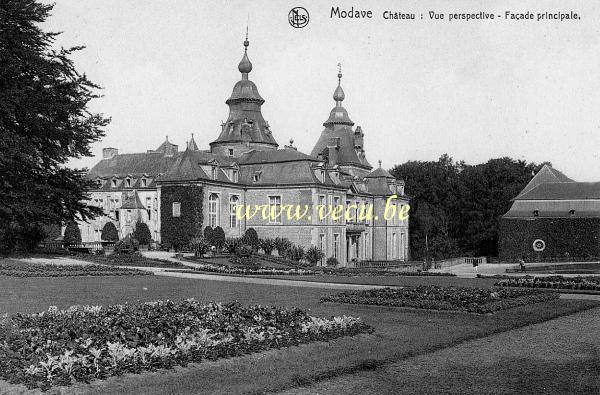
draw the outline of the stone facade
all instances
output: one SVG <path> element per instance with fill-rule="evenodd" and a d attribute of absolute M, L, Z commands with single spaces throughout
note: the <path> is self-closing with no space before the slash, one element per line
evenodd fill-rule
<path fill-rule="evenodd" d="M 90 170 L 89 177 L 97 181 L 98 188 L 90 192 L 90 203 L 103 207 L 106 216 L 81 225 L 83 241 L 98 241 L 104 223 L 113 221 L 122 237 L 132 232 L 137 220 L 147 223 L 156 242 L 162 242 L 161 221 L 185 211 L 180 202 L 167 200 L 160 191 L 168 186 L 202 186 L 202 228 L 221 226 L 227 237 L 241 237 L 249 227 L 254 228 L 260 237 L 284 237 L 304 247 L 313 245 L 321 248 L 327 257 L 336 257 L 342 265 L 351 265 L 357 260 L 405 260 L 409 258 L 408 241 L 408 219 L 399 220 L 398 213 L 408 202 L 402 181 L 397 180 L 380 166 L 374 170 L 366 158 L 362 128 L 354 125 L 342 104 L 345 97 L 341 84 L 342 73 L 338 73 L 338 85 L 334 93 L 335 104 L 310 156 L 300 152 L 291 143 L 280 149 L 274 137 L 274 133 L 260 111 L 264 101 L 254 83 L 247 78 L 253 67 L 247 56 L 248 41 L 244 41 L 244 56 L 238 68 L 243 75 L 226 102 L 230 111 L 227 121 L 221 125 L 221 132 L 208 150 L 199 150 L 193 137 L 182 152 L 167 139 L 158 149 L 136 154 L 120 154 L 116 148 L 105 148 L 102 160 Z M 245 207 L 284 207 L 282 218 L 263 218 L 260 214 L 250 218 L 237 218 L 234 208 L 238 205 Z M 330 215 L 321 219 L 317 210 L 318 205 L 326 205 L 325 213 L 336 205 L 355 214 L 335 220 Z M 356 219 L 356 206 L 373 207 L 371 219 Z M 291 207 L 292 212 L 308 210 L 302 218 L 287 218 L 285 207 Z M 384 219 L 386 207 L 395 206 L 396 214 L 393 218 Z M 390 195 L 398 197 L 388 203 Z"/>

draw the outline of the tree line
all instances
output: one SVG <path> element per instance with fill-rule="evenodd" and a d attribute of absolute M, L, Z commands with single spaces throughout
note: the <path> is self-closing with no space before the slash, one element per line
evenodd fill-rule
<path fill-rule="evenodd" d="M 497 256 L 500 218 L 510 208 L 512 201 L 545 163 L 537 164 L 505 157 L 490 160 L 483 164 L 469 165 L 462 161 L 457 162 L 445 153 L 436 161 L 409 161 L 395 166 L 389 171 L 393 176 L 405 181 L 405 191 L 409 195 L 411 207 L 409 225 L 411 259 L 419 260 L 427 258 L 438 259 L 467 255 L 484 256 Z"/>

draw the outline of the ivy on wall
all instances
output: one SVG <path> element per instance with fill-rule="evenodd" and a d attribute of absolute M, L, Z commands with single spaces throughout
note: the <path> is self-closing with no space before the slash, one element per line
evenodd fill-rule
<path fill-rule="evenodd" d="M 600 218 L 538 218 L 536 219 L 501 219 L 500 224 L 499 255 L 500 259 L 513 260 L 519 259 L 523 256 L 531 260 L 539 258 L 559 258 L 576 257 L 583 258 L 600 257 Z M 533 243 L 538 238 L 545 242 L 545 250 L 540 252 L 533 251 Z"/>
<path fill-rule="evenodd" d="M 177 249 L 177 248 L 188 245 L 192 238 L 202 236 L 203 210 L 203 187 L 195 185 L 188 185 L 186 186 L 163 186 L 161 189 L 161 235 L 163 244 L 169 244 Z M 173 216 L 173 202 L 180 202 L 180 216 L 176 217 Z"/>

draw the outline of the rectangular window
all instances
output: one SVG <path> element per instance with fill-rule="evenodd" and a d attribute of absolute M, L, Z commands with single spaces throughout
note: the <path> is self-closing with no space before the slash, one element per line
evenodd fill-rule
<path fill-rule="evenodd" d="M 213 180 L 216 180 L 217 178 L 217 169 L 214 165 L 211 169 L 212 177 Z"/>
<path fill-rule="evenodd" d="M 281 223 L 281 196 L 270 196 L 268 197 L 269 203 L 269 223 Z"/>
<path fill-rule="evenodd" d="M 146 187 L 147 185 L 147 181 L 146 179 L 142 179 L 141 181 L 142 183 L 142 187 Z"/>
<path fill-rule="evenodd" d="M 115 220 L 118 221 L 120 220 L 120 211 L 116 210 L 118 211 L 115 211 Z"/>
<path fill-rule="evenodd" d="M 129 222 L 127 223 L 131 222 L 131 210 L 127 210 L 126 222 Z"/>
<path fill-rule="evenodd" d="M 233 148 L 229 148 L 228 151 L 229 156 L 234 156 L 234 150 Z"/>
<path fill-rule="evenodd" d="M 392 259 L 397 259 L 398 257 L 398 238 L 396 233 L 393 233 L 392 236 Z"/>
<path fill-rule="evenodd" d="M 369 236 L 366 232 L 363 237 L 364 241 L 364 249 L 363 256 L 364 254 L 364 259 L 370 259 L 369 246 Z"/>
<path fill-rule="evenodd" d="M 172 216 L 175 217 L 180 217 L 181 215 L 181 203 L 179 202 L 173 202 L 172 207 Z"/>
<path fill-rule="evenodd" d="M 111 180 L 111 185 L 112 187 L 116 187 L 117 185 L 117 180 Z"/>
<path fill-rule="evenodd" d="M 339 252 L 340 245 L 339 241 L 340 235 L 338 234 L 334 234 L 333 237 L 333 251 L 334 255 L 333 256 L 337 259 L 340 255 L 340 250 Z"/>
<path fill-rule="evenodd" d="M 237 183 L 238 181 L 239 175 L 238 177 L 238 172 L 237 170 L 233 170 L 232 175 L 232 181 Z"/>

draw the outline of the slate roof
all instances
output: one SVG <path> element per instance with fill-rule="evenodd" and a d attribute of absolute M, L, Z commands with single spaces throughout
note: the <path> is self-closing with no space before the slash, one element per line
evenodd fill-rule
<path fill-rule="evenodd" d="M 119 177 L 123 177 L 129 174 L 136 176 L 140 176 L 144 174 L 155 176 L 162 173 L 166 173 L 171 167 L 182 153 L 178 152 L 171 156 L 167 156 L 158 152 L 148 152 L 144 153 L 138 153 L 122 154 L 116 155 L 110 159 L 101 159 L 88 173 L 88 178 L 94 178 L 98 177 L 105 178 L 114 176 Z"/>
<path fill-rule="evenodd" d="M 561 172 L 546 164 L 538 172 L 530 181 L 515 199 L 517 199 L 521 196 L 527 192 L 532 190 L 537 186 L 544 183 L 550 183 L 573 182 L 573 180 L 568 177 Z"/>
<path fill-rule="evenodd" d="M 368 174 L 365 178 L 386 178 L 395 179 L 395 177 L 391 175 L 388 171 L 380 167 Z"/>
<path fill-rule="evenodd" d="M 600 199 L 600 182 L 556 182 L 552 183 L 545 183 L 535 186 L 533 189 L 518 196 L 515 200 L 575 200 L 596 199 Z"/>
<path fill-rule="evenodd" d="M 293 161 L 300 161 L 319 162 L 319 160 L 312 156 L 303 153 L 294 149 L 282 149 L 278 150 L 252 150 L 240 156 L 238 163 L 241 165 L 264 163 L 273 163 Z"/>
<path fill-rule="evenodd" d="M 596 217 L 600 217 L 600 200 L 577 200 L 541 201 L 519 200 L 514 202 L 511 208 L 503 217 L 508 218 L 534 219 L 537 218 L 560 218 L 573 217 L 577 218 Z M 533 215 L 536 210 L 538 215 Z"/>
<path fill-rule="evenodd" d="M 321 134 L 311 153 L 312 156 L 317 157 L 328 145 L 332 138 L 339 138 L 339 147 L 337 159 L 337 164 L 342 165 L 355 165 L 371 169 L 372 167 L 365 156 L 359 156 L 354 147 L 354 132 L 350 126 L 338 126 L 334 128 L 325 128 Z"/>
<path fill-rule="evenodd" d="M 123 197 L 123 203 L 120 208 L 121 209 L 143 209 L 145 208 L 141 202 L 138 194 L 137 195 L 137 192 L 133 193 L 125 193 Z"/>

